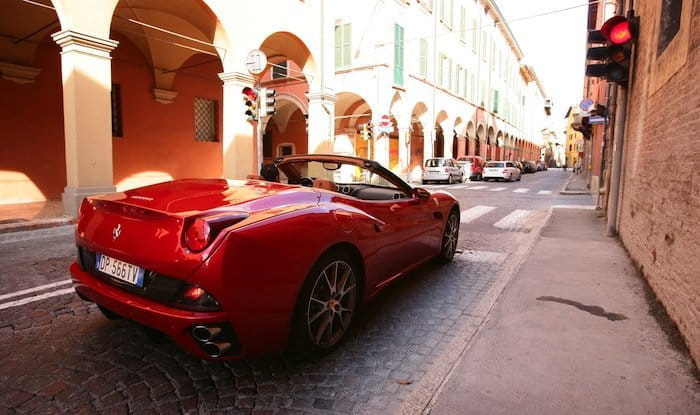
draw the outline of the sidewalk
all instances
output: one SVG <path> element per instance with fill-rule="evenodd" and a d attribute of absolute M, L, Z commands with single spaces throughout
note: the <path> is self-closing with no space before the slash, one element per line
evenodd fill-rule
<path fill-rule="evenodd" d="M 532 250 L 503 292 L 484 323 L 472 340 L 428 409 L 430 414 L 676 414 L 700 414 L 700 386 L 697 371 L 674 327 L 662 318 L 656 320 L 652 315 L 659 315 L 659 307 L 646 283 L 633 267 L 626 253 L 616 238 L 605 236 L 604 221 L 596 217 L 593 210 L 556 209 Z"/>
<path fill-rule="evenodd" d="M 64 216 L 63 211 L 63 204 L 59 201 L 46 201 L 40 202 L 0 205 L 0 234 L 13 232 L 17 232 L 44 228 L 65 225 L 72 223 L 70 219 Z"/>
<path fill-rule="evenodd" d="M 585 174 L 576 174 L 571 171 L 570 176 L 567 183 L 564 189 L 559 193 L 562 194 L 573 195 L 577 195 L 590 194 L 590 192 Z"/>

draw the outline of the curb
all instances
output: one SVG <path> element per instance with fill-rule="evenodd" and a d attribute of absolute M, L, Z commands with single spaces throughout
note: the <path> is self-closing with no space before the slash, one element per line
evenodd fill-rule
<path fill-rule="evenodd" d="M 75 223 L 74 219 L 66 218 L 56 218 L 54 219 L 49 219 L 26 221 L 0 224 L 0 234 L 28 231 L 48 228 L 69 225 Z"/>
<path fill-rule="evenodd" d="M 44 237 L 58 236 L 71 235 L 75 230 L 75 226 L 69 222 L 66 224 L 49 226 L 47 227 L 15 231 L 11 231 L 3 233 L 0 233 L 0 245 L 7 243 L 18 242 Z"/>

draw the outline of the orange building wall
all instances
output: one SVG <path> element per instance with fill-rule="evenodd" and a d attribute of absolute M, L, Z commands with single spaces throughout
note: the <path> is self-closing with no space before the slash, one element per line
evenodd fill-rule
<path fill-rule="evenodd" d="M 174 89 L 177 94 L 172 104 L 162 104 L 155 101 L 153 95 L 154 81 L 153 70 L 135 46 L 117 33 L 112 36 L 121 43 L 113 53 L 112 80 L 121 85 L 123 137 L 113 139 L 114 180 L 119 189 L 161 181 L 171 178 L 200 177 L 222 177 L 222 142 L 197 142 L 194 138 L 194 97 L 217 100 L 218 106 L 219 141 L 221 140 L 222 122 L 222 85 L 216 74 L 223 71 L 217 57 L 201 54 L 195 55 L 183 64 L 184 70 L 178 71 L 174 83 Z"/>
<path fill-rule="evenodd" d="M 0 124 L 0 203 L 52 200 L 60 199 L 62 191 L 66 184 L 65 151 L 63 136 L 63 112 L 62 83 L 60 70 L 59 47 L 47 36 L 37 50 L 34 66 L 42 69 L 34 83 L 20 84 L 0 79 L 0 111 L 5 121 Z"/>

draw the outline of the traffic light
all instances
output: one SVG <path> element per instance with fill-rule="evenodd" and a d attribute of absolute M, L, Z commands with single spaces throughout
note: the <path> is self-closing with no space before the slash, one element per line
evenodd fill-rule
<path fill-rule="evenodd" d="M 244 87 L 242 90 L 242 98 L 246 107 L 244 114 L 247 116 L 248 121 L 253 121 L 257 120 L 257 112 L 259 93 L 255 88 L 249 87 Z"/>
<path fill-rule="evenodd" d="M 270 115 L 276 114 L 276 89 L 261 88 L 260 93 L 261 98 L 260 113 L 260 119 Z"/>
<path fill-rule="evenodd" d="M 636 18 L 626 18 L 622 16 L 614 16 L 606 21 L 599 30 L 590 31 L 588 41 L 593 46 L 589 46 L 587 53 L 587 60 L 595 61 L 599 63 L 588 64 L 586 68 L 586 75 L 592 77 L 600 77 L 619 84 L 625 86 L 628 82 L 632 45 L 636 40 L 638 23 Z"/>
<path fill-rule="evenodd" d="M 368 140 L 372 138 L 373 134 L 373 128 L 372 124 L 370 122 L 362 124 L 361 125 L 361 131 L 362 137 L 364 140 Z"/>

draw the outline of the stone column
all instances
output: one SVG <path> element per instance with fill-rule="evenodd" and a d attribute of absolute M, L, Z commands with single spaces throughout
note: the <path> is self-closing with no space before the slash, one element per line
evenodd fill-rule
<path fill-rule="evenodd" d="M 428 159 L 433 158 L 434 150 L 434 144 L 436 140 L 436 136 L 437 130 L 434 128 L 423 128 L 423 135 L 424 139 L 423 144 L 423 162 Z"/>
<path fill-rule="evenodd" d="M 62 79 L 66 168 L 67 184 L 62 195 L 65 214 L 74 218 L 77 214 L 79 205 L 86 196 L 107 193 L 115 191 L 113 171 L 111 121 L 111 51 L 118 45 L 117 41 L 100 38 L 72 31 L 64 30 L 52 35 L 53 39 L 61 48 L 61 63 Z"/>
<path fill-rule="evenodd" d="M 334 137 L 335 129 L 334 116 L 335 118 L 335 105 L 336 95 L 329 90 L 325 92 L 314 92 L 306 94 L 309 100 L 308 113 L 308 152 L 311 154 L 332 154 L 333 150 L 332 138 Z"/>
<path fill-rule="evenodd" d="M 223 169 L 223 176 L 227 178 L 244 178 L 250 174 L 258 174 L 260 169 L 257 159 L 257 148 L 260 141 L 256 135 L 256 129 L 257 123 L 248 121 L 245 112 L 247 108 L 242 97 L 242 91 L 244 87 L 253 87 L 255 80 L 249 74 L 237 72 L 219 73 L 219 77 L 223 82 L 223 123 L 222 146 L 223 155 L 222 159 Z"/>
<path fill-rule="evenodd" d="M 407 181 L 410 179 L 408 176 L 409 169 L 411 156 L 409 150 L 410 150 L 411 134 L 410 128 L 398 128 L 399 144 L 399 161 L 400 171 L 407 174 L 401 176 Z"/>

